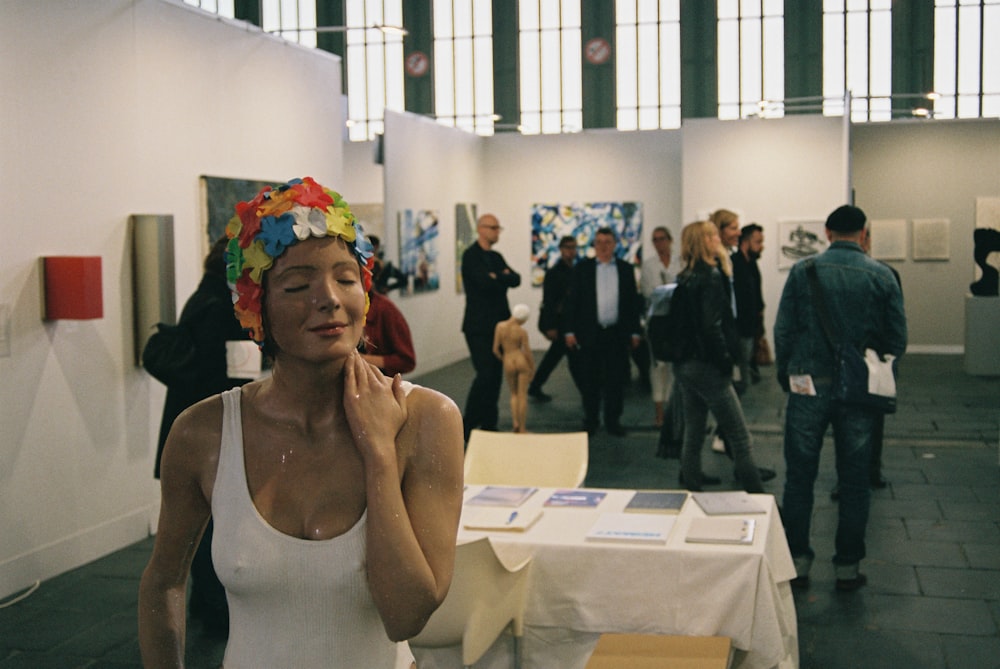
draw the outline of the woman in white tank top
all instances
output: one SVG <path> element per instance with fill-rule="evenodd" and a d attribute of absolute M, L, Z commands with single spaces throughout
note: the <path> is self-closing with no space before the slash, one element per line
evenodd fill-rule
<path fill-rule="evenodd" d="M 210 515 L 214 521 L 213 560 L 230 602 L 230 632 L 224 660 L 225 669 L 289 666 L 306 669 L 394 669 L 398 643 L 417 634 L 446 595 L 451 578 L 462 491 L 462 422 L 457 406 L 443 394 L 384 376 L 356 351 L 363 332 L 373 261 L 371 250 L 342 197 L 306 177 L 237 205 L 237 216 L 229 223 L 228 272 L 238 319 L 274 362 L 271 376 L 196 404 L 178 418 L 166 442 L 161 469 L 162 497 L 157 541 L 141 582 L 139 604 L 140 643 L 145 667 L 181 667 L 184 663 L 186 579 L 192 556 Z"/>

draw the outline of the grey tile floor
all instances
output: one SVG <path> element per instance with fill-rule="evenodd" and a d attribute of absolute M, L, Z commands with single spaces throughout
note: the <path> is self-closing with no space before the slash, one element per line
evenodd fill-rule
<path fill-rule="evenodd" d="M 813 537 L 817 555 L 810 589 L 796 594 L 802 668 L 807 669 L 915 668 L 977 669 L 1000 666 L 1000 424 L 1000 379 L 965 375 L 961 356 L 909 355 L 901 360 L 899 412 L 886 420 L 885 473 L 892 485 L 874 493 L 868 536 L 868 586 L 852 594 L 835 593 L 831 563 L 837 506 L 827 495 L 835 480 L 831 444 L 826 446 L 817 487 Z M 0 609 L 0 669 L 124 668 L 140 666 L 135 621 L 137 583 L 153 542 L 147 539 L 43 583 L 29 597 Z M 650 399 L 635 382 L 627 391 L 625 423 L 630 435 L 619 439 L 600 432 L 592 437 L 588 485 L 599 487 L 675 488 L 678 461 L 655 458 L 657 436 Z M 764 368 L 764 379 L 744 397 L 744 408 L 754 436 L 757 463 L 775 468 L 779 476 L 766 487 L 780 498 L 784 472 L 781 450 L 783 399 L 770 368 Z M 528 428 L 540 432 L 574 430 L 580 426 L 580 402 L 563 363 L 544 388 L 556 399 L 529 407 Z M 472 371 L 467 360 L 414 379 L 448 394 L 462 407 Z M 188 642 L 188 666 L 197 669 L 219 666 L 224 642 L 191 625 Z M 735 487 L 727 458 L 705 449 L 705 471 L 723 477 L 722 488 Z M 506 390 L 501 397 L 501 429 L 510 429 Z"/>

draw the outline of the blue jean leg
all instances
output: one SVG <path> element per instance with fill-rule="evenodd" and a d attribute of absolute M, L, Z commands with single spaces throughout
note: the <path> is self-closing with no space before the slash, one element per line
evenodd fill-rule
<path fill-rule="evenodd" d="M 832 423 L 836 453 L 836 461 L 840 491 L 838 525 L 835 542 L 836 552 L 833 560 L 836 565 L 855 565 L 866 556 L 865 536 L 871 502 L 870 473 L 870 457 L 871 443 L 878 414 L 859 409 L 835 406 L 832 412 Z"/>
<path fill-rule="evenodd" d="M 836 552 L 834 563 L 841 565 L 855 564 L 865 557 L 864 538 L 870 503 L 870 490 L 868 486 L 868 459 L 874 416 L 870 413 L 833 404 L 826 394 L 827 388 L 818 386 L 816 396 L 789 394 L 786 412 L 784 447 L 787 473 L 782 506 L 782 518 L 792 558 L 813 558 L 814 554 L 809 537 L 814 498 L 814 488 L 824 435 L 828 426 L 833 425 L 840 495 L 838 527 L 835 540 Z"/>
<path fill-rule="evenodd" d="M 701 478 L 701 447 L 708 410 L 715 416 L 719 426 L 730 441 L 737 474 L 745 490 L 752 493 L 764 492 L 758 471 L 752 456 L 751 439 L 740 404 L 730 378 L 721 374 L 714 365 L 695 360 L 683 362 L 675 366 L 675 374 L 683 388 L 682 394 L 684 406 L 684 445 L 682 453 L 682 468 L 685 483 L 700 488 Z"/>

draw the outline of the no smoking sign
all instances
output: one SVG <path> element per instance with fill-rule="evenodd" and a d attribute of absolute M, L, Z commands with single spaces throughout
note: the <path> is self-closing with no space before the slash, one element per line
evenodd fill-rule
<path fill-rule="evenodd" d="M 411 77 L 418 78 L 427 74 L 429 67 L 429 59 L 427 55 L 420 51 L 413 51 L 405 57 L 405 73 Z"/>
<path fill-rule="evenodd" d="M 608 41 L 601 37 L 596 37 L 587 41 L 584 47 L 584 56 L 587 62 L 593 65 L 601 65 L 605 63 L 610 59 L 611 53 L 611 47 Z"/>

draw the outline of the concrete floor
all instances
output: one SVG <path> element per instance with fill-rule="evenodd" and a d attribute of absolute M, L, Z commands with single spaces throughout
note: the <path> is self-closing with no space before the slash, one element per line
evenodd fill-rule
<path fill-rule="evenodd" d="M 825 448 L 817 490 L 813 532 L 817 556 L 810 589 L 796 594 L 802 668 L 807 669 L 846 669 L 894 667 L 948 669 L 1000 667 L 1000 423 L 1000 379 L 965 375 L 962 356 L 910 355 L 901 360 L 899 412 L 887 418 L 884 473 L 892 485 L 874 493 L 868 536 L 868 558 L 861 564 L 870 584 L 853 594 L 835 593 L 831 563 L 837 506 L 827 496 L 834 483 L 832 443 Z M 136 629 L 136 590 L 153 541 L 148 539 L 45 582 L 24 600 L 0 609 L 0 669 L 111 668 L 140 666 Z M 591 438 L 591 462 L 586 484 L 596 487 L 676 488 L 678 461 L 655 458 L 657 436 L 651 402 L 636 381 L 626 393 L 625 439 L 599 432 Z M 743 401 L 758 464 L 775 468 L 779 476 L 765 487 L 780 499 L 784 476 L 781 442 L 784 399 L 770 368 L 764 368 L 764 380 L 750 389 Z M 578 430 L 582 418 L 579 399 L 563 362 L 544 388 L 556 399 L 529 407 L 528 428 L 540 432 Z M 446 393 L 463 407 L 472 371 L 466 360 L 413 380 Z M 192 624 L 188 641 L 188 668 L 218 667 L 225 644 Z M 722 489 L 735 487 L 728 459 L 705 449 L 704 471 L 723 477 Z M 501 396 L 501 429 L 510 429 L 506 389 Z"/>

